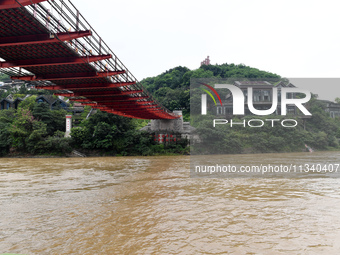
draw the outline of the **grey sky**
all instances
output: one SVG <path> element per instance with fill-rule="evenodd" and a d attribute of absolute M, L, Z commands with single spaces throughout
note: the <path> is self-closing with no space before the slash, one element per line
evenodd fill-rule
<path fill-rule="evenodd" d="M 317 78 L 339 77 L 340 61 L 339 0 L 325 0 L 321 1 L 307 0 L 195 0 L 126 0 L 122 1 L 102 0 L 95 2 L 88 0 L 71 0 L 103 39 L 137 78 L 141 80 L 146 77 L 155 76 L 169 69 L 180 65 L 193 69 L 198 68 L 202 60 L 209 55 L 212 64 L 234 63 L 238 64 L 242 63 L 246 65 L 275 73 L 285 77 Z M 335 97 L 340 97 L 340 85 L 332 85 L 300 85 L 319 95 L 320 98 L 334 100 Z"/>

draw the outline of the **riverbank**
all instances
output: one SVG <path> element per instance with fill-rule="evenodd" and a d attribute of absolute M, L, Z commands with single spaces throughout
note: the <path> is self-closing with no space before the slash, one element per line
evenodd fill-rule
<path fill-rule="evenodd" d="M 185 153 L 159 153 L 151 155 L 129 155 L 113 154 L 101 152 L 97 151 L 97 152 L 92 151 L 90 152 L 83 151 L 80 153 L 89 158 L 104 157 L 133 157 L 140 156 L 144 157 L 175 156 L 191 156 L 190 152 L 185 151 Z M 56 153 L 42 154 L 36 155 L 28 153 L 11 153 L 0 157 L 1 158 L 73 158 L 82 157 L 71 153 Z M 336 152 L 340 151 L 340 148 L 335 148 L 331 147 L 324 150 L 313 150 L 313 152 L 310 152 L 306 149 L 298 151 L 280 151 L 282 152 L 270 151 L 264 152 L 258 151 L 248 150 L 242 153 L 229 153 L 223 155 L 240 155 L 263 154 L 274 154 L 281 153 L 285 154 L 292 153 L 301 153 L 306 152 L 304 153 L 323 152 Z"/>
<path fill-rule="evenodd" d="M 176 153 L 172 152 L 163 152 L 154 153 L 150 155 L 128 155 L 116 154 L 107 152 L 99 151 L 95 151 L 91 150 L 91 151 L 82 150 L 78 152 L 74 153 L 52 153 L 42 154 L 20 153 L 9 153 L 0 157 L 1 158 L 63 158 L 84 157 L 124 157 L 145 156 L 189 156 L 190 154 L 189 147 L 188 149 L 184 149 L 180 152 Z"/>

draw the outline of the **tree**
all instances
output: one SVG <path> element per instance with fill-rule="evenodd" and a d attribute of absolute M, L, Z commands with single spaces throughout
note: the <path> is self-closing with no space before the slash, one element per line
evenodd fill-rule
<path fill-rule="evenodd" d="M 42 153 L 46 152 L 46 148 L 45 139 L 47 136 L 47 131 L 46 124 L 40 121 L 34 120 L 33 119 L 32 125 L 32 129 L 29 135 L 26 139 L 26 144 L 28 152 L 33 153 Z"/>
<path fill-rule="evenodd" d="M 50 110 L 49 104 L 45 103 L 36 103 L 33 108 L 32 115 L 33 113 L 34 118 L 46 124 L 47 132 L 48 135 L 52 135 L 57 131 L 65 131 L 65 116 L 67 113 L 66 111 L 62 109 L 56 110 Z"/>
<path fill-rule="evenodd" d="M 36 102 L 36 96 L 30 96 L 20 103 L 19 107 L 25 109 L 30 109 L 28 110 L 32 111 L 34 107 L 37 103 Z"/>
<path fill-rule="evenodd" d="M 31 134 L 35 127 L 39 126 L 36 124 L 37 120 L 35 120 L 30 110 L 26 109 L 19 108 L 15 114 L 15 117 L 13 122 L 9 128 L 9 130 L 11 137 L 12 143 L 12 147 L 16 148 L 16 149 L 24 151 L 26 148 L 26 143 L 28 138 Z"/>
<path fill-rule="evenodd" d="M 113 139 L 117 130 L 117 128 L 114 124 L 114 126 L 110 126 L 109 124 L 104 122 L 99 122 L 95 127 L 93 135 L 93 147 L 97 149 L 113 149 L 113 145 L 114 143 Z"/>
<path fill-rule="evenodd" d="M 70 146 L 71 138 L 65 138 L 64 136 L 64 132 L 58 131 L 57 131 L 51 136 L 47 137 L 44 142 L 44 148 L 45 152 L 60 153 L 69 153 L 72 151 L 72 147 Z"/>
<path fill-rule="evenodd" d="M 4 110 L 0 111 L 0 156 L 6 155 L 9 151 L 11 144 L 11 135 L 9 129 L 14 118 L 14 109 L 10 109 L 8 110 Z"/>

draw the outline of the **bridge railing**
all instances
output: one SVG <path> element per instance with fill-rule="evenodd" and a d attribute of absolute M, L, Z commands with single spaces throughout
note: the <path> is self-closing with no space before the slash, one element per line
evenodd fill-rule
<path fill-rule="evenodd" d="M 135 84 L 133 85 L 121 87 L 121 89 L 125 91 L 134 90 L 143 90 L 142 96 L 147 96 L 151 99 L 145 99 L 149 101 L 151 100 L 162 107 L 163 111 L 175 116 L 173 113 L 168 110 L 158 102 L 153 97 L 133 75 L 117 56 L 103 40 L 95 30 L 83 16 L 70 0 L 48 0 L 48 1 L 23 7 L 32 15 L 52 34 L 63 33 L 68 32 L 89 30 L 93 33 L 91 36 L 75 39 L 67 43 L 67 47 L 72 48 L 78 55 L 86 57 L 92 55 L 111 54 L 112 58 L 91 63 L 86 63 L 94 67 L 96 71 L 101 72 L 112 70 L 125 70 L 126 73 L 109 77 L 114 82 L 135 82 Z M 37 82 L 41 85 L 50 85 L 49 82 L 43 81 L 45 82 Z M 19 69 L 20 73 L 27 72 L 22 75 L 28 75 L 28 71 Z M 18 70 L 11 70 L 14 71 L 18 72 Z"/>

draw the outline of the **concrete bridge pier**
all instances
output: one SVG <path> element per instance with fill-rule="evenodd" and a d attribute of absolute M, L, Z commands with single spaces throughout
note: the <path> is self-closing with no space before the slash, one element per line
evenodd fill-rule
<path fill-rule="evenodd" d="M 155 140 L 160 143 L 175 142 L 181 139 L 191 139 L 191 132 L 196 128 L 191 127 L 189 122 L 183 122 L 182 111 L 174 111 L 173 112 L 181 117 L 177 119 L 157 119 L 153 120 L 146 126 L 141 129 L 142 131 L 146 131 L 150 133 L 155 133 Z"/>

